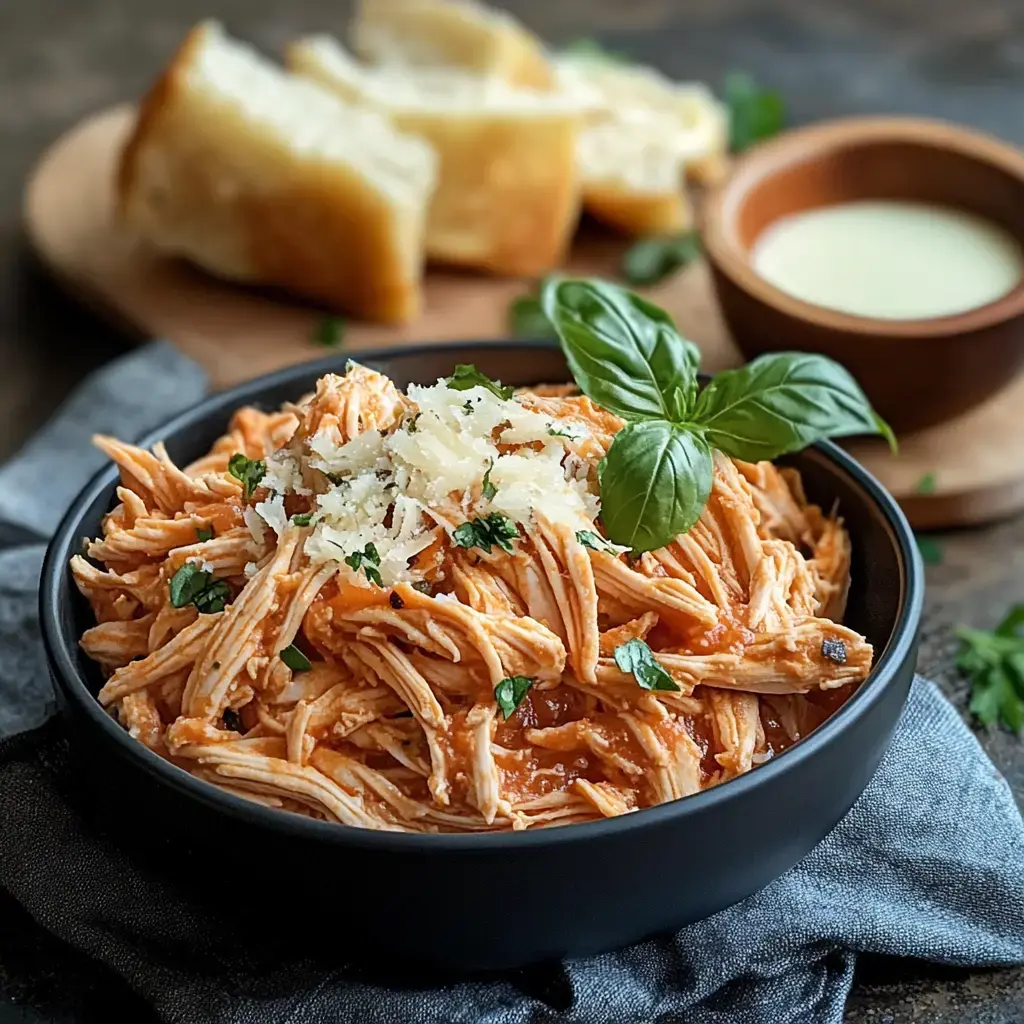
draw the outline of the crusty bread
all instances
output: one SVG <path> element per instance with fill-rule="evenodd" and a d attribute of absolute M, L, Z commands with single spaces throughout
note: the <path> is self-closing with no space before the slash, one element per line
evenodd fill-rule
<path fill-rule="evenodd" d="M 514 88 L 496 78 L 476 75 L 454 68 L 387 65 L 367 68 L 355 62 L 335 40 L 322 36 L 296 42 L 287 50 L 288 67 L 321 83 L 351 101 L 359 101 L 385 114 L 400 131 L 423 138 L 435 148 L 440 162 L 439 182 L 430 204 L 426 237 L 427 256 L 435 260 L 510 275 L 539 275 L 559 265 L 578 219 L 579 193 L 576 150 L 581 113 L 579 102 L 561 95 Z"/>
<path fill-rule="evenodd" d="M 485 76 L 493 76 L 513 85 L 547 90 L 554 86 L 554 75 L 542 43 L 509 14 L 489 8 L 473 0 L 361 0 L 352 31 L 352 48 L 365 59 L 375 63 L 454 67 Z"/>
<path fill-rule="evenodd" d="M 708 185 L 720 179 L 728 168 L 728 117 L 726 109 L 702 83 L 676 83 L 652 68 L 621 63 L 589 55 L 563 55 L 557 61 L 557 72 L 561 88 L 589 105 L 593 124 L 611 120 L 634 122 L 648 117 L 655 122 L 660 146 L 666 148 L 675 145 L 685 162 L 688 180 Z"/>
<path fill-rule="evenodd" d="M 354 315 L 385 322 L 405 322 L 419 312 L 425 214 L 436 173 L 434 153 L 421 140 L 401 135 L 384 118 L 368 110 L 349 107 L 315 84 L 284 72 L 247 47 L 228 39 L 216 23 L 207 22 L 195 27 L 143 102 L 135 129 L 123 153 L 118 184 L 121 216 L 130 226 L 161 249 L 186 257 L 222 277 L 285 288 Z"/>

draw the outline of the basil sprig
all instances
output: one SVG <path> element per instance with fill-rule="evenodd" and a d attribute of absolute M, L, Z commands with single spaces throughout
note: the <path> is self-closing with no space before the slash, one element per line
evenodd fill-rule
<path fill-rule="evenodd" d="M 248 501 L 262 480 L 266 472 L 266 464 L 264 460 L 251 460 L 241 453 L 236 453 L 229 458 L 228 468 L 230 475 L 242 482 L 245 500 Z"/>
<path fill-rule="evenodd" d="M 666 312 L 619 286 L 600 280 L 552 279 L 542 290 L 543 309 L 556 329 L 571 372 L 583 394 L 627 421 L 599 466 L 602 518 L 609 540 L 638 552 L 657 549 L 689 530 L 698 519 L 710 494 L 713 474 L 712 448 L 744 461 L 771 460 L 825 438 L 880 433 L 895 451 L 896 443 L 890 427 L 876 415 L 856 382 L 842 366 L 818 354 L 780 353 L 762 356 L 744 367 L 718 374 L 702 393 L 698 387 L 699 349 L 679 334 Z"/>
<path fill-rule="evenodd" d="M 446 379 L 445 384 L 450 389 L 460 391 L 466 390 L 478 386 L 483 387 L 500 399 L 505 400 L 511 399 L 516 389 L 512 386 L 504 386 L 498 381 L 494 381 L 481 372 L 472 364 L 457 364 L 453 374 Z"/>
<path fill-rule="evenodd" d="M 517 674 L 517 676 L 503 678 L 495 688 L 494 693 L 495 699 L 504 719 L 507 720 L 516 710 L 521 703 L 532 686 L 534 680 Z"/>
<path fill-rule="evenodd" d="M 182 608 L 192 604 L 202 613 L 215 613 L 223 611 L 232 595 L 229 585 L 223 580 L 214 579 L 212 573 L 202 570 L 195 563 L 185 562 L 169 580 L 169 594 L 172 607 Z"/>
<path fill-rule="evenodd" d="M 680 688 L 665 669 L 658 663 L 647 643 L 638 638 L 634 638 L 615 648 L 613 656 L 617 666 L 622 672 L 632 674 L 640 687 L 650 691 L 662 691 L 679 692 Z"/>

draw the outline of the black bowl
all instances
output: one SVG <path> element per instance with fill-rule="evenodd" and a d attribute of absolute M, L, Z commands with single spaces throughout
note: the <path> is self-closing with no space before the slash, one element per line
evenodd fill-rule
<path fill-rule="evenodd" d="M 923 595 L 923 572 L 912 533 L 894 501 L 872 477 L 837 447 L 825 442 L 794 457 L 810 498 L 829 508 L 837 499 L 853 541 L 853 574 L 846 621 L 876 646 L 876 668 L 849 701 L 814 733 L 765 765 L 729 783 L 676 802 L 605 821 L 519 833 L 419 835 L 354 829 L 275 811 L 232 797 L 178 769 L 133 740 L 104 712 L 94 697 L 103 680 L 76 642 L 90 623 L 90 611 L 73 586 L 67 564 L 85 536 L 97 536 L 101 518 L 113 503 L 116 471 L 106 468 L 77 497 L 50 545 L 41 580 L 41 617 L 49 664 L 98 795 L 97 811 L 127 839 L 158 838 L 167 869 L 224 900 L 223 881 L 250 870 L 280 880 L 280 900 L 259 901 L 261 915 L 300 899 L 315 906 L 319 921 L 336 920 L 332 944 L 347 934 L 368 957 L 386 951 L 389 963 L 429 964 L 459 970 L 512 967 L 561 956 L 578 956 L 615 948 L 708 916 L 752 894 L 795 864 L 838 822 L 865 788 L 888 744 L 912 681 Z M 568 379 L 561 351 L 541 344 L 508 343 L 425 347 L 364 354 L 361 361 L 388 374 L 401 386 L 445 376 L 457 362 L 473 362 L 490 376 L 518 385 Z M 164 439 L 172 459 L 188 462 L 208 449 L 236 407 L 249 403 L 270 409 L 311 389 L 319 375 L 341 369 L 346 357 L 338 355 L 280 371 L 208 399 L 140 442 L 147 445 Z"/>

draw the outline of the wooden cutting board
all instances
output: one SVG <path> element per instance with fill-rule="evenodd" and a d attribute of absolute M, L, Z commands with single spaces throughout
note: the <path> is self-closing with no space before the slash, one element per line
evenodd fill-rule
<path fill-rule="evenodd" d="M 215 388 L 227 387 L 278 368 L 324 355 L 310 340 L 325 311 L 277 294 L 235 286 L 208 276 L 182 262 L 161 256 L 118 225 L 113 215 L 113 181 L 118 154 L 132 123 L 133 107 L 124 105 L 99 113 L 76 126 L 46 152 L 26 184 L 24 217 L 27 233 L 39 256 L 62 283 L 85 304 L 140 337 L 165 337 L 205 368 Z M 902 439 L 898 459 L 877 442 L 850 443 L 850 450 L 894 493 L 917 528 L 928 529 L 986 521 L 1024 509 L 1024 445 L 1016 443 L 1024 423 L 1024 376 L 983 406 L 947 424 Z M 399 328 L 357 323 L 347 324 L 344 347 L 352 351 L 408 343 L 507 338 L 509 302 L 530 289 L 530 282 L 431 269 L 426 277 L 424 313 L 415 323 Z M 721 320 L 705 266 L 697 264 L 645 293 L 673 315 L 681 331 L 701 346 L 704 368 L 712 372 L 741 362 Z M 624 246 L 621 240 L 586 228 L 577 241 L 566 270 L 576 274 L 614 277 Z M 920 481 L 929 474 L 935 482 L 932 494 L 917 493 Z"/>

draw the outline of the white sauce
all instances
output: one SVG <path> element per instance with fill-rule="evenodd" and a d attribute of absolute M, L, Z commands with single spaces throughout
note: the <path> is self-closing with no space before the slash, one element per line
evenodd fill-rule
<path fill-rule="evenodd" d="M 775 221 L 755 242 L 751 259 L 757 272 L 775 287 L 809 303 L 855 315 L 889 319 L 931 318 L 956 314 L 993 302 L 1011 291 L 1024 275 L 1024 255 L 1014 237 L 997 225 L 957 209 L 903 201 L 857 201 L 804 211 Z"/>

